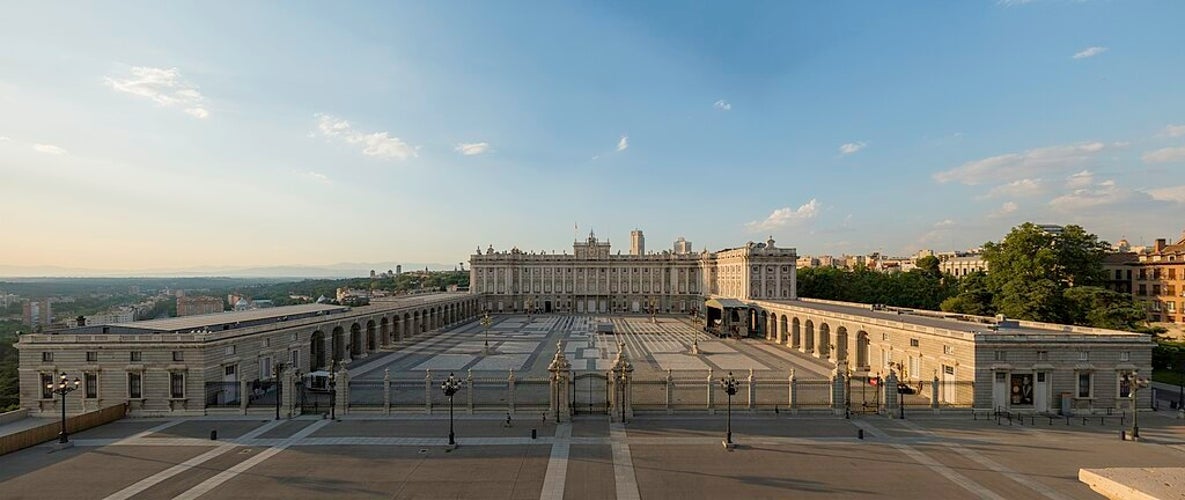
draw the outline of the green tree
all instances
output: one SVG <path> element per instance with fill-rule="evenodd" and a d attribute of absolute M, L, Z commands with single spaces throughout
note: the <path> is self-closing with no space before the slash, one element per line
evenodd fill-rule
<path fill-rule="evenodd" d="M 1106 278 L 1102 267 L 1102 259 L 1109 245 L 1076 225 L 1067 226 L 1058 234 L 1050 233 L 1029 222 L 1014 228 L 1000 243 L 989 242 L 984 245 L 984 259 L 988 265 L 988 288 L 992 293 L 991 309 L 1010 317 L 1044 322 L 1067 323 L 1075 319 L 1064 296 L 1066 290 L 1074 286 L 1096 286 Z"/>
<path fill-rule="evenodd" d="M 1102 328 L 1122 330 L 1135 330 L 1140 328 L 1146 317 L 1144 311 L 1136 305 L 1131 295 L 1117 292 L 1094 286 L 1080 286 L 1067 289 L 1064 294 L 1072 318 L 1072 322 Z"/>
<path fill-rule="evenodd" d="M 941 276 L 940 265 L 940 261 L 937 257 L 930 255 L 932 256 L 925 256 L 918 259 L 915 263 L 916 268 L 930 275 L 937 276 Z"/>
<path fill-rule="evenodd" d="M 963 277 L 958 283 L 958 294 L 942 301 L 940 307 L 943 311 L 982 316 L 991 316 L 995 314 L 993 306 L 993 294 L 990 289 L 986 273 L 978 271 Z"/>

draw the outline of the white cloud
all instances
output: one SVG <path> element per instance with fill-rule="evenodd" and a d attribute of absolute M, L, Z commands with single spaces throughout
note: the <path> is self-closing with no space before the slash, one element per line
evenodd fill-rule
<path fill-rule="evenodd" d="M 39 144 L 33 144 L 32 147 L 35 150 L 42 153 L 54 155 L 60 155 L 67 154 L 66 150 L 60 147 L 54 145 L 48 144 Z"/>
<path fill-rule="evenodd" d="M 1136 192 L 1126 188 L 1121 188 L 1112 180 L 1106 180 L 1090 186 L 1074 190 L 1067 194 L 1055 198 L 1048 203 L 1054 209 L 1065 212 L 1075 212 L 1091 208 L 1114 205 L 1126 202 L 1134 201 L 1142 197 L 1149 197 L 1145 194 Z"/>
<path fill-rule="evenodd" d="M 1176 137 L 1185 136 L 1185 125 L 1173 125 L 1171 124 L 1166 126 L 1161 134 L 1169 137 Z"/>
<path fill-rule="evenodd" d="M 1022 5 L 1032 2 L 1034 0 L 998 0 L 997 4 L 1007 7 Z"/>
<path fill-rule="evenodd" d="M 1154 200 L 1165 201 L 1170 201 L 1180 203 L 1185 203 L 1185 185 L 1180 185 L 1171 187 L 1159 188 L 1146 191 Z"/>
<path fill-rule="evenodd" d="M 485 142 L 481 142 L 477 143 L 458 143 L 454 149 L 463 155 L 468 156 L 479 155 L 487 151 L 489 147 L 489 144 Z"/>
<path fill-rule="evenodd" d="M 620 152 L 626 150 L 629 146 L 628 136 L 623 136 L 619 140 L 616 147 L 616 151 Z"/>
<path fill-rule="evenodd" d="M 0 136 L 0 142 L 7 142 L 11 141 L 11 138 L 6 136 Z"/>
<path fill-rule="evenodd" d="M 163 107 L 180 107 L 188 114 L 200 119 L 208 117 L 209 113 L 205 106 L 206 99 L 192 83 L 182 80 L 178 68 L 157 68 L 136 66 L 131 68 L 130 75 L 124 78 L 106 77 L 107 85 L 118 91 L 150 99 Z"/>
<path fill-rule="evenodd" d="M 867 143 L 861 142 L 845 143 L 839 147 L 839 151 L 841 155 L 847 155 L 855 153 L 865 148 Z"/>
<path fill-rule="evenodd" d="M 716 101 L 713 105 L 714 108 L 719 110 L 726 111 L 730 111 L 732 107 L 730 103 L 723 99 Z"/>
<path fill-rule="evenodd" d="M 380 132 L 368 133 L 355 130 L 348 121 L 324 114 L 317 114 L 318 122 L 318 130 L 323 137 L 340 139 L 349 144 L 361 146 L 363 155 L 404 160 L 417 157 L 417 148 L 410 145 L 397 137 L 390 137 L 386 131 Z"/>
<path fill-rule="evenodd" d="M 1185 147 L 1170 147 L 1148 152 L 1142 155 L 1142 160 L 1146 163 L 1168 163 L 1172 162 L 1185 161 Z"/>
<path fill-rule="evenodd" d="M 1029 179 L 1028 178 L 1018 180 L 992 188 L 983 198 L 995 198 L 1022 197 L 1038 195 L 1044 193 L 1044 187 L 1041 179 Z"/>
<path fill-rule="evenodd" d="M 307 171 L 300 174 L 299 175 L 304 178 L 310 180 L 324 184 L 331 184 L 330 179 L 326 175 L 313 171 Z"/>
<path fill-rule="evenodd" d="M 812 218 L 816 217 L 820 209 L 820 205 L 817 199 L 811 199 L 809 202 L 795 209 L 788 207 L 775 210 L 763 221 L 753 221 L 745 224 L 747 229 L 754 232 L 761 232 L 789 225 L 793 225 Z"/>
<path fill-rule="evenodd" d="M 1073 144 L 1032 149 L 1021 153 L 1010 153 L 968 162 L 949 170 L 936 173 L 932 177 L 940 183 L 953 182 L 972 185 L 993 181 L 1007 181 L 1024 178 L 1040 171 L 1060 170 L 1073 167 L 1090 160 L 1106 147 L 1100 142 Z"/>
<path fill-rule="evenodd" d="M 1084 170 L 1067 177 L 1066 189 L 1082 189 L 1091 186 L 1094 182 L 1094 174 L 1088 170 Z"/>
<path fill-rule="evenodd" d="M 1102 53 L 1106 51 L 1107 47 L 1093 46 L 1085 49 L 1076 53 L 1071 57 L 1074 59 L 1081 59 L 1093 57 Z"/>
<path fill-rule="evenodd" d="M 993 212 L 988 215 L 989 218 L 997 218 L 1004 217 L 1017 211 L 1019 207 L 1016 203 L 1010 201 L 1002 204 L 1000 208 Z"/>

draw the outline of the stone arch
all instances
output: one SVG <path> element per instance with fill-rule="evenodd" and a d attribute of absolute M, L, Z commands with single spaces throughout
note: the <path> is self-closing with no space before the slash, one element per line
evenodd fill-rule
<path fill-rule="evenodd" d="M 787 343 L 787 315 L 782 315 L 779 319 L 779 324 L 777 342 L 779 345 L 783 345 Z"/>
<path fill-rule="evenodd" d="M 310 341 L 310 369 L 317 369 L 325 367 L 327 363 L 326 357 L 325 340 L 325 336 L 324 332 L 320 330 L 313 331 Z"/>
<path fill-rule="evenodd" d="M 420 332 L 420 326 L 422 322 L 419 310 L 415 310 L 412 315 L 412 320 L 409 326 L 411 329 L 410 334 L 406 337 L 412 337 L 417 336 Z"/>
<path fill-rule="evenodd" d="M 794 317 L 791 322 L 791 332 L 790 347 L 801 349 L 803 341 L 802 336 L 802 326 L 799 317 Z"/>
<path fill-rule="evenodd" d="M 339 325 L 334 327 L 332 334 L 331 346 L 332 354 L 331 361 L 340 361 L 344 359 L 345 351 L 345 336 L 343 328 Z"/>
<path fill-rule="evenodd" d="M 836 341 L 835 339 L 836 350 L 834 354 L 834 361 L 846 361 L 848 357 L 848 332 L 845 326 L 838 326 L 836 333 Z"/>
<path fill-rule="evenodd" d="M 353 358 L 361 355 L 363 343 L 362 332 L 362 327 L 357 323 L 353 323 L 350 328 L 349 349 L 349 355 Z"/>
<path fill-rule="evenodd" d="M 815 349 L 815 339 L 814 324 L 812 320 L 808 319 L 805 323 L 805 336 L 802 346 L 803 352 L 809 353 L 813 353 Z"/>
<path fill-rule="evenodd" d="M 380 320 L 380 326 L 381 346 L 387 346 L 392 343 L 391 338 L 390 323 L 390 319 L 384 315 Z"/>
<path fill-rule="evenodd" d="M 856 366 L 860 368 L 869 369 L 869 346 L 870 348 L 869 334 L 865 331 L 861 330 L 857 333 L 856 346 Z"/>
<path fill-rule="evenodd" d="M 397 334 L 397 341 L 407 340 L 410 336 L 411 320 L 411 314 L 406 312 L 402 316 L 402 320 L 396 330 Z"/>
<path fill-rule="evenodd" d="M 764 336 L 765 340 L 770 340 L 771 336 L 769 330 L 769 312 L 762 310 L 758 319 L 757 326 L 758 336 Z"/>
<path fill-rule="evenodd" d="M 830 359 L 831 349 L 831 343 L 832 341 L 830 327 L 826 322 L 820 324 L 819 329 L 819 333 L 816 352 L 817 357 Z"/>
<path fill-rule="evenodd" d="M 373 319 L 369 319 L 366 324 L 366 352 L 374 352 L 377 348 L 377 337 L 376 324 Z"/>

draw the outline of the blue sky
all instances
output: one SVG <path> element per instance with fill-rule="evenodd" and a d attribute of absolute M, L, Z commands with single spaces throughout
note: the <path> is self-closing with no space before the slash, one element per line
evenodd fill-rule
<path fill-rule="evenodd" d="M 0 19 L 0 205 L 6 236 L 0 262 L 11 265 L 130 269 L 350 262 L 458 262 L 480 247 L 569 250 L 575 223 L 628 250 L 628 230 L 643 228 L 650 249 L 666 249 L 678 235 L 714 250 L 770 236 L 804 254 L 964 249 L 998 238 L 1020 222 L 1077 223 L 1111 241 L 1124 237 L 1137 244 L 1181 234 L 1185 199 L 1185 2 L 1034 0 L 1026 2 L 613 2 L 217 3 L 11 4 Z"/>

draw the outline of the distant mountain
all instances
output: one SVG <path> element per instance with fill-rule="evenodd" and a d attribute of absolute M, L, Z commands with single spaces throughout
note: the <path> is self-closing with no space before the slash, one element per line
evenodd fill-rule
<path fill-rule="evenodd" d="M 209 266 L 188 268 L 128 270 L 102 270 L 56 266 L 16 266 L 0 264 L 0 278 L 11 277 L 222 277 L 278 278 L 349 278 L 369 276 L 370 270 L 380 273 L 395 269 L 400 264 L 404 272 L 427 269 L 435 271 L 455 269 L 458 265 L 447 265 L 435 263 L 387 263 L 341 263 L 326 265 L 292 265 L 235 267 Z"/>

